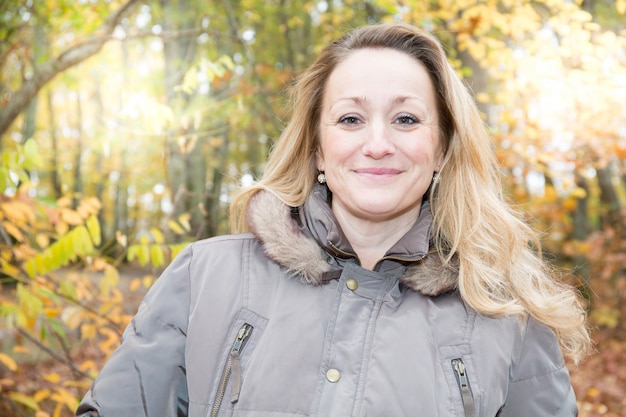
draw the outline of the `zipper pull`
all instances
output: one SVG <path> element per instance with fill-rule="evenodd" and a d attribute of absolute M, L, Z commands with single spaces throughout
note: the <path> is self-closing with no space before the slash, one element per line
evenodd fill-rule
<path fill-rule="evenodd" d="M 253 326 L 245 322 L 240 329 L 231 350 L 231 354 L 234 352 L 238 352 L 242 349 L 243 345 L 249 336 L 253 329 Z"/>
<path fill-rule="evenodd" d="M 467 377 L 466 372 L 465 366 L 461 359 L 454 359 L 452 362 L 455 370 L 459 378 L 459 382 L 461 385 L 461 389 L 466 388 L 469 386 Z"/>
<path fill-rule="evenodd" d="M 234 343 L 230 353 L 231 365 L 231 380 L 232 392 L 231 403 L 235 403 L 238 401 L 241 387 L 241 372 L 240 353 L 249 337 L 254 327 L 245 322 L 240 330 Z"/>
<path fill-rule="evenodd" d="M 459 386 L 460 391 L 465 414 L 466 417 L 476 417 L 475 411 L 473 394 L 470 386 L 466 368 L 462 359 L 461 358 L 457 358 L 452 360 L 452 365 L 456 375 Z"/>

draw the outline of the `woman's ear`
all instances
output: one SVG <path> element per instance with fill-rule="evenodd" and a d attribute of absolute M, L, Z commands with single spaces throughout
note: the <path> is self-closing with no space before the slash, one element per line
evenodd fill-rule
<path fill-rule="evenodd" d="M 434 171 L 438 173 L 439 172 L 440 172 L 443 165 L 444 159 L 444 153 L 442 149 L 439 153 L 439 154 L 437 157 L 434 165 L 435 165 Z"/>
<path fill-rule="evenodd" d="M 319 151 L 319 148 L 316 152 L 315 156 L 316 160 L 316 168 L 319 170 L 317 171 L 323 172 L 325 171 L 324 164 L 324 159 L 320 149 Z"/>

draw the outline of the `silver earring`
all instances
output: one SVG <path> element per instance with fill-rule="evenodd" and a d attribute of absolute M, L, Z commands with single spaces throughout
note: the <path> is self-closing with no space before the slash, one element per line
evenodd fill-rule
<path fill-rule="evenodd" d="M 325 184 L 326 182 L 326 177 L 324 173 L 322 172 L 320 172 L 317 177 L 317 180 L 319 184 Z"/>
<path fill-rule="evenodd" d="M 435 173 L 432 180 L 433 184 L 438 184 L 440 181 L 440 177 L 441 177 L 439 172 L 435 172 Z"/>

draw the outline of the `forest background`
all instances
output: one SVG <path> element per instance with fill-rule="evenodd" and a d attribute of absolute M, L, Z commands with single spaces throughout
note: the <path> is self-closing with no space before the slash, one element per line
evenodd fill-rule
<path fill-rule="evenodd" d="M 119 339 L 146 290 L 173 256 L 189 241 L 228 232 L 227 207 L 233 191 L 259 177 L 268 151 L 288 116 L 287 94 L 294 76 L 311 61 L 322 46 L 350 28 L 374 22 L 406 21 L 431 31 L 442 41 L 455 68 L 472 89 L 491 132 L 502 172 L 506 196 L 542 234 L 544 253 L 586 297 L 596 350 L 583 364 L 570 368 L 582 416 L 625 416 L 626 408 L 626 256 L 626 0 L 432 0 L 428 1 L 368 0 L 297 1 L 293 0 L 3 0 L 0 4 L 0 298 L 0 416 L 69 416 Z"/>

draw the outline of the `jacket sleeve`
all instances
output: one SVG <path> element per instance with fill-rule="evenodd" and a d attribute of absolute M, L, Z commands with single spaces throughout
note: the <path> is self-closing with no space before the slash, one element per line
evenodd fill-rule
<path fill-rule="evenodd" d="M 569 372 L 564 362 L 556 336 L 552 330 L 529 317 L 527 323 L 519 357 L 517 362 L 511 370 L 511 380 L 505 405 L 497 417 L 573 417 L 578 415 L 578 411 L 575 396 L 570 380 Z"/>
<path fill-rule="evenodd" d="M 191 248 L 187 247 L 171 263 L 147 293 L 132 321 L 124 332 L 121 344 L 106 363 L 76 411 L 77 416 L 101 417 L 143 416 L 150 417 L 173 416 L 187 416 L 188 402 L 186 379 L 185 348 L 189 309 L 189 266 L 191 258 Z"/>

